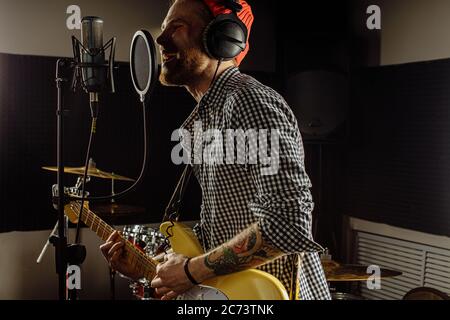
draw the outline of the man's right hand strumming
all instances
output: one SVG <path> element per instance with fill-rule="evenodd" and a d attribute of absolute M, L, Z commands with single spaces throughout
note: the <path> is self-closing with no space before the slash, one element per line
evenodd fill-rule
<path fill-rule="evenodd" d="M 132 279 L 137 280 L 143 277 L 143 275 L 139 273 L 127 258 L 125 248 L 125 240 L 121 236 L 118 231 L 114 231 L 108 238 L 104 244 L 100 246 L 100 250 L 108 262 L 111 268 Z"/>

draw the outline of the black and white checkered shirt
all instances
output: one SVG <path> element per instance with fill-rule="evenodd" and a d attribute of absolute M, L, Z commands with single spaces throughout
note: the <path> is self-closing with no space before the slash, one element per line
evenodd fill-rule
<path fill-rule="evenodd" d="M 231 164 L 227 162 L 205 163 L 195 163 L 193 152 L 190 155 L 194 173 L 200 184 L 202 191 L 201 221 L 194 229 L 206 252 L 228 241 L 253 223 L 259 224 L 263 237 L 276 247 L 287 254 L 259 268 L 270 273 L 279 279 L 290 293 L 294 277 L 300 291 L 299 295 L 301 299 L 330 299 L 330 295 L 318 253 L 324 249 L 313 241 L 311 233 L 311 215 L 313 208 L 313 200 L 310 192 L 311 184 L 305 171 L 303 146 L 296 119 L 286 102 L 278 93 L 249 76 L 241 73 L 236 67 L 231 67 L 223 72 L 206 93 L 185 122 L 180 131 L 183 147 L 190 152 L 197 149 L 199 143 L 206 147 L 217 136 L 194 140 L 194 129 L 201 127 L 202 131 L 213 129 L 224 132 L 228 129 L 256 130 L 265 129 L 277 129 L 279 133 L 279 159 L 278 170 L 271 174 L 262 174 L 261 169 L 267 164 L 245 162 Z M 186 140 L 186 132 L 190 132 L 190 138 Z"/>

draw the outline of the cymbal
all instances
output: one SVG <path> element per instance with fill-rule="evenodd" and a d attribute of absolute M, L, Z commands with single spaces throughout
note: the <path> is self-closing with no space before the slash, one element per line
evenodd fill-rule
<path fill-rule="evenodd" d="M 91 176 L 106 179 L 110 179 L 126 181 L 135 181 L 135 180 L 127 177 L 103 171 L 94 167 L 90 167 L 88 170 L 88 176 Z M 84 174 L 85 167 L 81 167 L 66 167 L 64 168 L 64 172 L 81 176 L 85 175 Z M 52 171 L 57 171 L 57 167 L 53 167 L 47 166 L 46 167 L 42 167 L 42 169 Z"/>
<path fill-rule="evenodd" d="M 106 216 L 110 217 L 129 216 L 133 215 L 142 214 L 146 212 L 144 207 L 128 205 L 123 204 L 111 203 L 106 204 L 91 204 L 90 209 L 95 213 L 102 217 L 106 217 Z"/>
<path fill-rule="evenodd" d="M 363 281 L 367 280 L 375 275 L 373 270 L 368 269 L 369 266 L 354 264 L 340 264 L 334 261 L 330 260 L 325 260 L 327 261 L 322 261 L 322 263 L 327 281 L 331 282 L 338 281 Z M 398 276 L 402 274 L 402 272 L 388 269 L 384 268 L 380 268 L 380 278 L 384 278 Z"/>

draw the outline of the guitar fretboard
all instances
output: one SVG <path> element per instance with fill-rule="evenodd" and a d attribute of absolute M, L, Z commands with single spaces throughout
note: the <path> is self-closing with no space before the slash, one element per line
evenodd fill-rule
<path fill-rule="evenodd" d="M 158 263 L 136 247 L 134 244 L 127 239 L 124 239 L 126 248 L 125 249 L 126 257 L 131 264 L 135 266 L 136 270 L 141 274 L 143 274 L 146 279 L 152 280 L 156 272 L 156 266 Z M 88 208 L 84 207 L 81 216 L 81 221 L 99 236 L 102 240 L 106 241 L 115 230 Z M 81 206 L 80 202 L 71 202 L 70 205 L 71 209 L 76 215 L 78 218 Z"/>

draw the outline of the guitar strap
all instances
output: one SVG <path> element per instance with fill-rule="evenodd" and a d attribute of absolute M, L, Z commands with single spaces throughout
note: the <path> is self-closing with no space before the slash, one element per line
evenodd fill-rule
<path fill-rule="evenodd" d="M 173 221 L 178 221 L 179 217 L 179 209 L 180 209 L 184 194 L 192 173 L 192 168 L 188 163 L 184 169 L 173 193 L 165 210 L 164 216 L 161 222 L 171 221 L 173 226 Z M 159 245 L 155 252 L 156 255 L 160 254 L 166 251 L 170 246 L 169 239 L 172 236 L 167 236 L 164 242 Z"/>
<path fill-rule="evenodd" d="M 165 210 L 165 213 L 163 218 L 163 222 L 170 220 L 173 221 L 177 221 L 179 217 L 179 210 L 181 206 L 184 194 L 191 177 L 192 173 L 192 168 L 190 164 L 187 164 L 184 169 L 168 204 Z"/>

